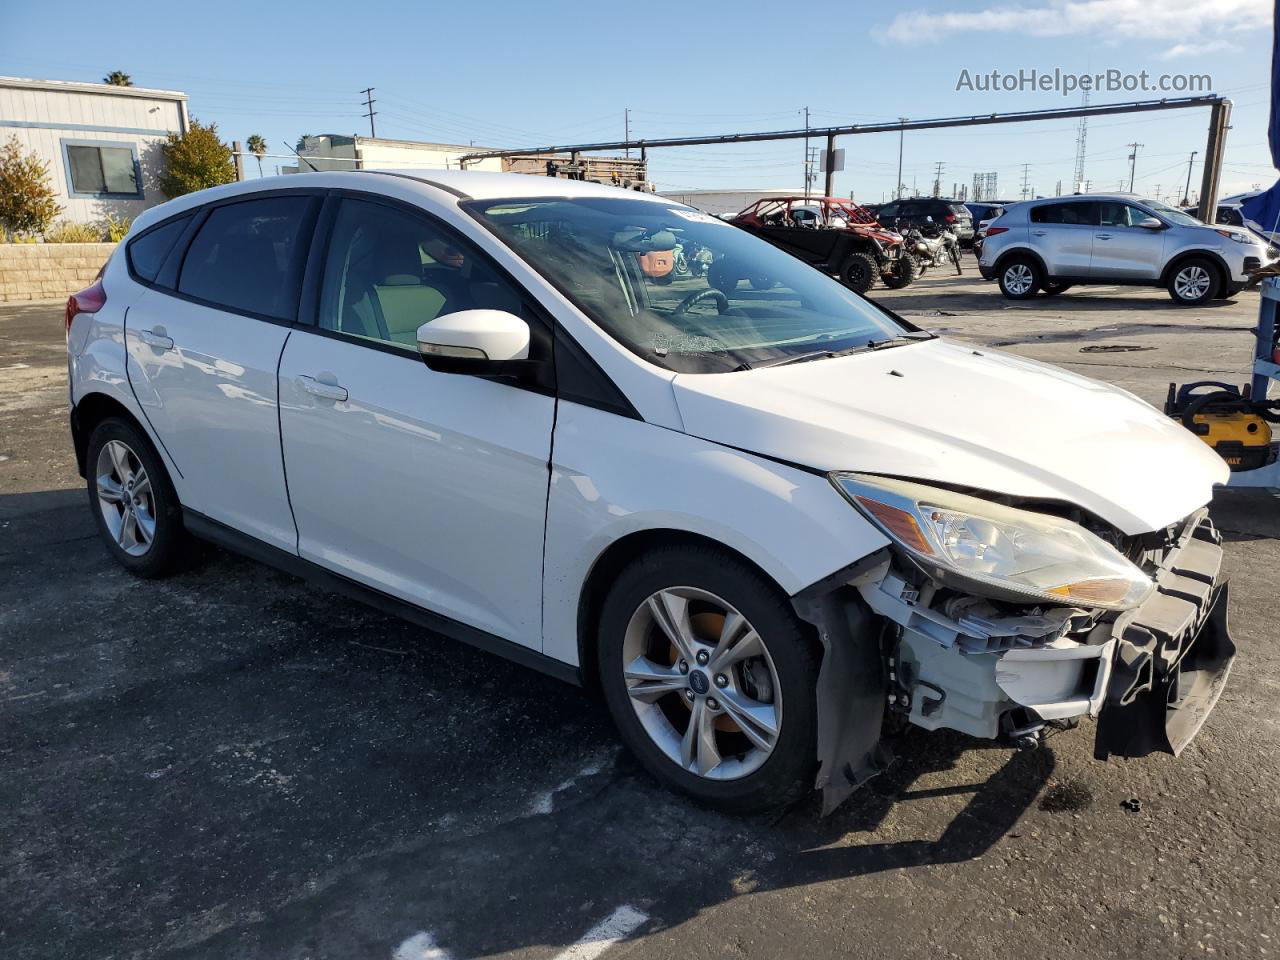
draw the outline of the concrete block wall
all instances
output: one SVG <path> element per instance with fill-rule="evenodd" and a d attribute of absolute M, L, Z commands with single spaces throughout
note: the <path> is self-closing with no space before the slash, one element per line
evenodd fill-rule
<path fill-rule="evenodd" d="M 0 302 L 62 299 L 92 283 L 98 271 L 117 246 L 111 243 L 0 243 Z"/>

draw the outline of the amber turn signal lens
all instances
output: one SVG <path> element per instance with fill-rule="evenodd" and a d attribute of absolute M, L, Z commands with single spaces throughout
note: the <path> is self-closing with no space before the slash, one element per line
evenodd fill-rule
<path fill-rule="evenodd" d="M 863 508 L 885 527 L 888 532 L 909 548 L 918 553 L 928 555 L 935 553 L 912 513 L 860 496 L 855 498 Z"/>

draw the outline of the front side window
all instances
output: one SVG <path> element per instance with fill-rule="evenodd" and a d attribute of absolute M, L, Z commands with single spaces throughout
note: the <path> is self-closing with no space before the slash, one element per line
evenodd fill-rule
<path fill-rule="evenodd" d="M 302 261 L 302 242 L 313 198 L 302 196 L 280 196 L 236 202 L 214 208 L 191 242 L 183 262 L 177 292 L 229 309 L 276 319 L 292 319 L 296 308 Z"/>
<path fill-rule="evenodd" d="M 77 194 L 139 196 L 140 192 L 133 149 L 127 146 L 80 144 L 66 144 L 66 155 L 71 192 Z"/>
<path fill-rule="evenodd" d="M 696 373 L 725 372 L 817 352 L 839 352 L 899 336 L 907 331 L 884 312 L 819 271 L 741 229 L 687 207 L 640 199 L 583 197 L 474 201 L 465 206 L 516 252 L 566 294 L 601 328 L 644 359 L 673 371 Z M 708 264 L 704 271 L 689 264 Z"/>
<path fill-rule="evenodd" d="M 1194 217 L 1174 208 L 1157 201 L 1144 198 L 1140 201 L 1145 207 L 1172 224 L 1183 226 L 1198 226 L 1202 225 L 1201 221 Z"/>
<path fill-rule="evenodd" d="M 495 309 L 522 315 L 523 298 L 503 276 L 465 240 L 431 220 L 381 203 L 344 199 L 335 218 L 323 276 L 318 319 L 319 328 L 398 346 L 417 354 L 417 327 L 443 315 L 469 309 Z"/>

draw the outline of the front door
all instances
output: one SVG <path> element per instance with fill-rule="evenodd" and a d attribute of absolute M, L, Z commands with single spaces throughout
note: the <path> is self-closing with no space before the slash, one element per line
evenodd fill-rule
<path fill-rule="evenodd" d="M 280 453 L 276 369 L 296 311 L 301 272 L 318 198 L 297 194 L 243 200 L 213 207 L 193 238 L 170 290 L 160 286 L 146 291 L 127 311 L 125 326 L 128 378 L 142 410 L 180 474 L 184 505 L 254 537 L 293 552 L 297 536 L 289 510 Z"/>
<path fill-rule="evenodd" d="M 1139 223 L 1152 217 L 1149 213 L 1129 204 L 1113 201 L 1098 202 L 1100 213 L 1100 223 L 1094 234 L 1090 275 L 1095 278 L 1112 278 L 1126 280 L 1154 280 L 1158 278 L 1163 264 L 1164 230 L 1139 227 Z"/>
<path fill-rule="evenodd" d="M 283 452 L 301 556 L 366 585 L 507 640 L 541 650 L 541 568 L 555 398 L 504 381 L 430 371 L 416 349 L 416 327 L 441 315 L 469 308 L 503 309 L 523 315 L 536 330 L 530 357 L 549 359 L 549 345 L 521 293 L 492 263 L 458 235 L 424 213 L 370 199 L 345 198 L 338 202 L 324 264 L 315 326 L 296 328 L 285 348 L 279 372 Z"/>

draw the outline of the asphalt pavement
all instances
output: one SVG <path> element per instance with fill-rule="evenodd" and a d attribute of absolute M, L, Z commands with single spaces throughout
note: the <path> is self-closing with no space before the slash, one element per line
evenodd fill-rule
<path fill-rule="evenodd" d="M 0 957 L 11 958 L 371 958 L 411 960 L 889 956 L 903 958 L 1272 956 L 1280 949 L 1280 607 L 1280 502 L 1264 495 L 1218 497 L 1213 514 L 1226 534 L 1238 659 L 1220 706 L 1182 757 L 1095 763 L 1090 722 L 1027 754 L 950 733 L 909 732 L 896 746 L 900 761 L 825 820 L 813 799 L 773 819 L 720 817 L 657 787 L 620 748 L 603 708 L 589 695 L 210 547 L 191 571 L 161 582 L 136 581 L 117 567 L 97 542 L 69 443 L 61 305 L 0 306 Z M 1118 383 L 1156 403 L 1170 379 L 1244 379 L 1258 295 L 1199 310 L 1174 309 L 1161 291 L 1095 288 L 1013 305 L 970 274 L 876 294 L 920 324 L 986 347 L 1001 347 Z"/>

